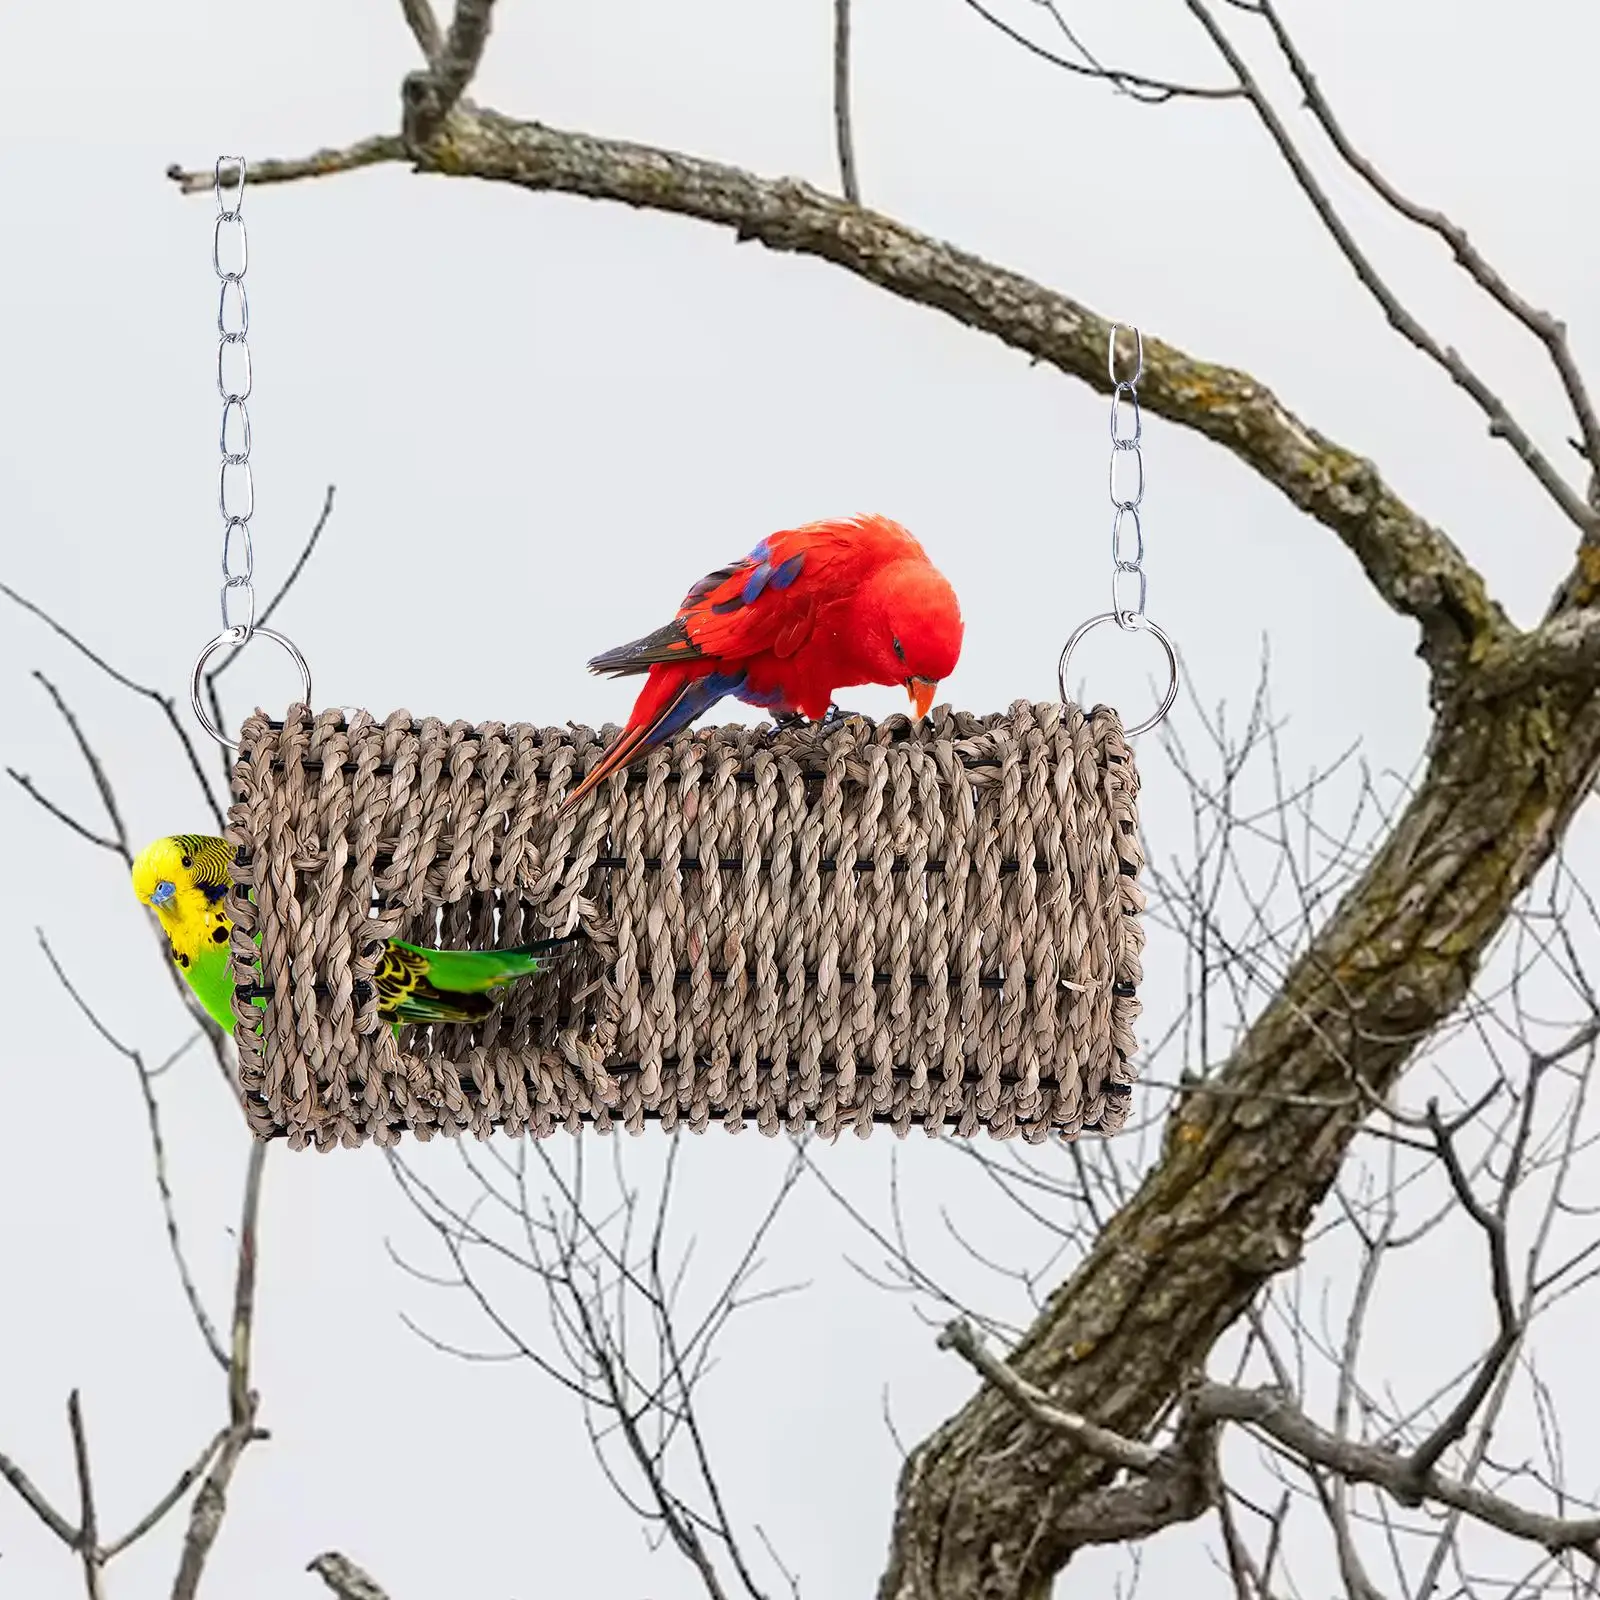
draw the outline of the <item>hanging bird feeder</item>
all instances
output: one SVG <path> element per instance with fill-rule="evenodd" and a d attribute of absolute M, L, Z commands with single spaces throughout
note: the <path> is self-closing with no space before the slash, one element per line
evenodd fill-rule
<path fill-rule="evenodd" d="M 293 709 L 281 725 L 258 713 L 242 729 L 227 836 L 236 851 L 231 911 L 241 1085 L 253 1129 L 323 1146 L 453 1131 L 545 1134 L 560 1128 L 755 1122 L 763 1131 L 893 1128 L 1042 1137 L 1119 1128 L 1128 1110 L 1141 940 L 1136 773 L 1115 713 L 1022 703 L 987 719 L 940 709 L 927 721 L 770 731 L 734 726 L 679 737 L 586 811 L 556 819 L 561 798 L 605 747 L 589 729 L 457 724 Z M 574 930 L 584 936 L 547 974 L 514 987 L 483 1023 L 412 1026 L 395 1038 L 378 1017 L 372 975 L 386 939 L 448 949 L 507 947 Z"/>
<path fill-rule="evenodd" d="M 568 812 L 561 806 L 617 732 L 312 711 L 309 670 L 281 634 L 228 616 L 228 593 L 250 582 L 226 576 L 223 628 L 194 665 L 192 703 L 208 733 L 237 752 L 226 836 L 235 853 L 228 894 L 240 1091 L 254 1133 L 324 1148 L 444 1133 L 546 1135 L 559 1128 L 709 1127 L 870 1132 L 873 1127 L 1043 1139 L 1117 1131 L 1129 1113 L 1142 940 L 1137 771 L 1118 715 L 1067 702 L 1066 665 L 1083 633 L 1106 621 L 1155 634 L 1173 672 L 1156 724 L 1177 693 L 1176 659 L 1166 636 L 1143 616 L 1143 571 L 1118 545 L 1139 500 L 1117 501 L 1117 575 L 1138 573 L 1139 601 L 1087 621 L 1069 640 L 1058 665 L 1063 700 L 980 717 L 939 706 L 928 719 L 687 730 Z M 440 950 L 499 949 L 578 934 L 548 972 L 513 985 L 484 1019 L 391 1028 L 380 1016 L 374 974 L 389 939 Z M 257 711 L 233 745 L 208 716 L 199 693 L 209 658 L 258 634 L 285 648 L 301 673 L 304 698 L 279 722 Z M 1113 456 L 1138 448 L 1136 378 L 1118 379 L 1112 330 Z M 223 512 L 230 542 L 249 519 L 227 513 L 229 453 L 225 410 Z M 225 205 L 218 161 L 218 220 L 237 219 L 243 180 Z M 1132 400 L 1136 432 L 1119 438 L 1114 407 Z M 243 395 L 222 384 L 224 407 L 242 407 Z M 224 344 L 243 342 L 218 314 Z"/>

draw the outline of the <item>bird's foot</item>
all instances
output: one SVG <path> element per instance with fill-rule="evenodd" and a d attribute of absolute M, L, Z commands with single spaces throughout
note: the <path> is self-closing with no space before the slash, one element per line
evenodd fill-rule
<path fill-rule="evenodd" d="M 827 712 L 819 725 L 825 730 L 832 730 L 836 729 L 852 717 L 859 714 L 845 712 L 836 704 L 831 704 Z"/>

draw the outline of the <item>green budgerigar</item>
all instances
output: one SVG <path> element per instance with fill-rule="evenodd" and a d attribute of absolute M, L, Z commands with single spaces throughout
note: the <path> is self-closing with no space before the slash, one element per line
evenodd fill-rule
<path fill-rule="evenodd" d="M 132 867 L 133 890 L 141 902 L 155 910 L 169 943 L 172 959 L 207 1012 L 231 1035 L 235 1026 L 232 1005 L 235 984 L 228 954 L 232 925 L 225 906 L 232 850 L 223 838 L 204 835 L 174 835 L 157 840 L 139 854 Z M 507 984 L 540 971 L 550 953 L 577 937 L 568 936 L 508 950 L 450 951 L 423 948 L 391 939 L 374 974 L 380 1016 L 395 1027 L 416 1023 L 467 1023 L 480 1021 L 492 1011 Z"/>

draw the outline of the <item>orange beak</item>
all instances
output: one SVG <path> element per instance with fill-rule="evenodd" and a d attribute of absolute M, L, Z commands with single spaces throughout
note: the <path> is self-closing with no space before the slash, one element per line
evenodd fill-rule
<path fill-rule="evenodd" d="M 906 685 L 916 718 L 920 720 L 928 715 L 938 686 L 938 681 L 922 677 L 914 677 L 907 680 Z"/>

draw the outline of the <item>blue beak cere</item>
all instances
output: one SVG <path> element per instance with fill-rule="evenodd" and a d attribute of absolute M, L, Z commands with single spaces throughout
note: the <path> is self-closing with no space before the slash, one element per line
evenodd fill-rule
<path fill-rule="evenodd" d="M 176 891 L 175 886 L 171 881 L 163 880 L 155 885 L 151 892 L 150 899 L 151 905 L 159 910 L 170 902 L 174 898 Z"/>

